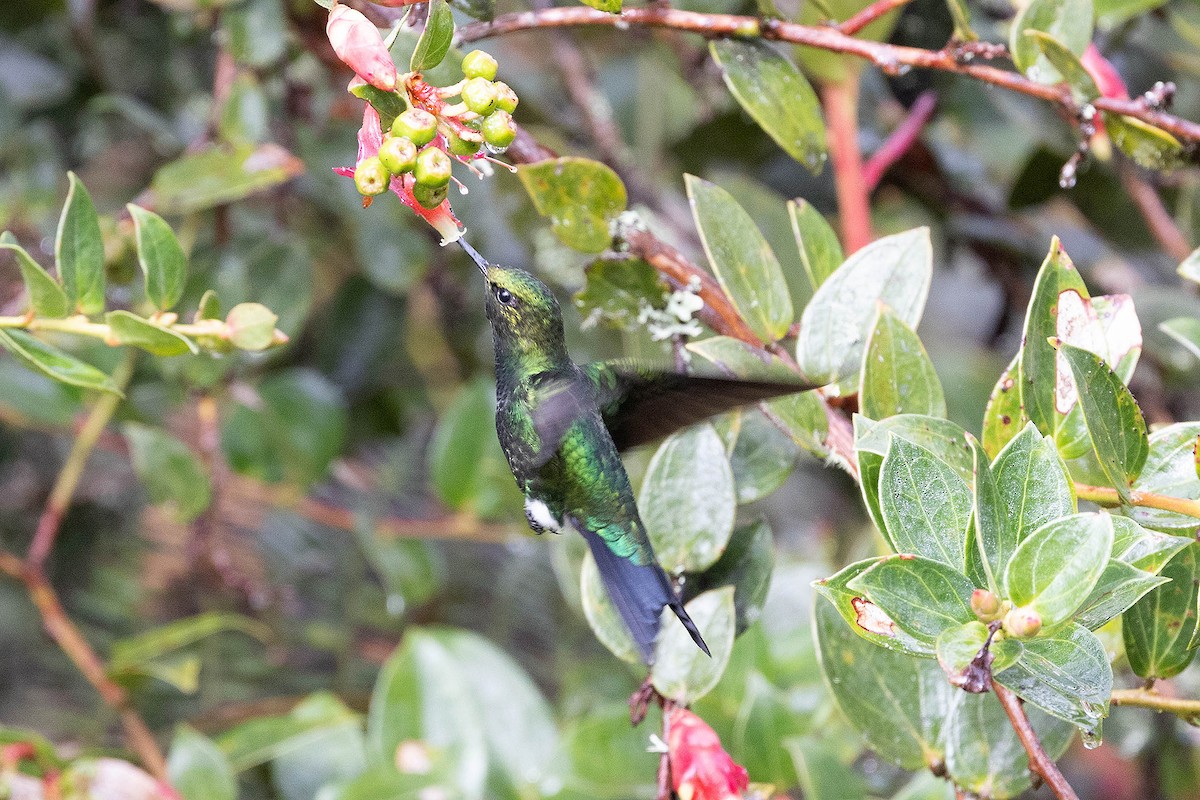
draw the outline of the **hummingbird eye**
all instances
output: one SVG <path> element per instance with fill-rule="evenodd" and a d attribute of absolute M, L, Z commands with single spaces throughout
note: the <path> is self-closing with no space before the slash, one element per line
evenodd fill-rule
<path fill-rule="evenodd" d="M 498 286 L 495 290 L 495 296 L 500 303 L 510 306 L 515 306 L 516 302 L 515 298 L 509 290 Z"/>

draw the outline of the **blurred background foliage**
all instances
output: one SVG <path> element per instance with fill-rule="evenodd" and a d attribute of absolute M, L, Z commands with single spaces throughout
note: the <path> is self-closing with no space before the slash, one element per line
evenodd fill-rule
<path fill-rule="evenodd" d="M 360 195 L 331 169 L 353 163 L 361 110 L 324 39 L 325 10 L 308 0 L 25 0 L 0 6 L 0 221 L 41 261 L 50 257 L 69 168 L 89 187 L 105 226 L 111 301 L 131 303 L 139 278 L 123 204 L 134 200 L 169 218 L 191 256 L 185 309 L 213 286 L 226 306 L 253 300 L 271 307 L 292 343 L 269 353 L 139 360 L 113 435 L 100 440 L 48 566 L 65 605 L 156 731 L 184 723 L 175 746 L 201 762 L 216 740 L 244 797 L 304 798 L 423 732 L 441 730 L 433 765 L 494 796 L 648 797 L 653 791 L 656 757 L 645 752 L 646 730 L 630 730 L 624 702 L 643 677 L 600 646 L 582 616 L 578 575 L 583 543 L 576 537 L 531 536 L 493 433 L 489 343 L 475 268 L 394 201 L 362 208 Z M 872 153 L 922 91 L 937 92 L 938 113 L 871 198 L 876 235 L 929 226 L 936 267 L 920 332 L 944 387 L 949 418 L 977 434 L 988 393 L 1017 348 L 1033 277 L 1055 233 L 1095 291 L 1132 293 L 1148 340 L 1132 387 L 1151 423 L 1200 417 L 1198 359 L 1156 328 L 1162 320 L 1200 313 L 1123 185 L 1122 165 L 1091 159 L 1070 191 L 1059 187 L 1059 169 L 1076 148 L 1071 128 L 1045 103 L 950 76 L 920 72 L 894 76 L 863 70 L 859 144 Z M 765 524 L 775 543 L 773 578 L 720 683 L 696 708 L 755 779 L 810 798 L 839 797 L 847 781 L 876 796 L 945 797 L 945 787 L 878 760 L 839 715 L 822 681 L 810 633 L 813 580 L 881 550 L 853 482 L 747 412 L 717 422 L 719 433 L 737 427 L 739 525 Z M 693 173 L 726 188 L 754 217 L 791 276 L 801 274 L 783 199 L 802 197 L 827 216 L 837 210 L 830 169 L 815 176 L 783 152 L 732 100 L 702 41 L 669 32 L 580 30 L 553 41 L 582 54 L 622 141 L 615 156 L 633 205 L 658 235 L 703 263 L 681 176 Z M 0 580 L 0 722 L 42 733 L 69 753 L 118 745 L 115 717 L 46 637 L 20 584 Z M 537 215 L 516 176 L 502 171 L 452 201 L 475 246 L 497 262 L 527 265 L 561 292 L 569 346 L 576 359 L 669 353 L 640 326 L 589 325 L 572 301 L 591 258 L 564 247 Z M 0 359 L 0 544 L 22 553 L 85 404 L 84 394 Z M 1064 771 L 1086 798 L 1200 797 L 1196 730 L 1153 713 L 1121 708 L 1108 722 L 1105 748 L 1069 752 Z M 1192 1 L 1107 0 L 1098 4 L 1098 44 L 1137 95 L 1159 80 L 1176 81 L 1175 114 L 1200 119 L 1200 8 Z M 570 94 L 546 33 L 525 33 L 486 43 L 522 100 L 518 120 L 555 151 L 597 157 L 598 144 Z M 896 19 L 890 40 L 937 50 L 954 27 L 942 0 L 915 0 Z M 1190 167 L 1156 178 L 1167 208 L 1188 242 L 1200 241 L 1200 174 Z M 970 2 L 974 27 L 985 39 L 1004 40 L 1012 10 L 1000 0 Z M 797 56 L 817 76 L 860 67 L 843 57 L 807 52 Z M 71 342 L 72 351 L 111 372 L 119 355 L 107 347 Z M 752 2 L 691 0 L 678 7 L 754 14 Z M 0 275 L 0 303 L 18 302 L 21 276 L 9 266 Z M 397 695 L 360 727 L 372 690 Z M 1200 694 L 1195 665 L 1174 681 L 1187 696 Z M 637 486 L 651 453 L 637 451 L 627 461 Z M 472 686 L 482 672 L 455 670 L 460 663 L 488 664 L 486 686 Z M 790 280 L 798 311 L 809 289 Z"/>

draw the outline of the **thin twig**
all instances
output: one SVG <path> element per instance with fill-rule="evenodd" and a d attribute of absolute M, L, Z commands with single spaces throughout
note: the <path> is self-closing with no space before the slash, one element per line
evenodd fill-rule
<path fill-rule="evenodd" d="M 1022 702 L 1018 696 L 993 678 L 991 685 L 1021 743 L 1028 755 L 1031 770 L 1041 777 L 1059 800 L 1079 800 L 1077 795 L 1044 749 L 1023 708 Z"/>
<path fill-rule="evenodd" d="M 1132 506 L 1158 509 L 1182 514 L 1200 519 L 1200 500 L 1182 498 L 1142 491 L 1133 490 L 1128 493 L 1128 504 Z M 1105 506 L 1118 506 L 1124 502 L 1115 488 L 1101 487 L 1077 483 L 1075 487 L 1077 497 Z"/>
<path fill-rule="evenodd" d="M 828 142 L 838 203 L 840 224 L 844 249 L 847 254 L 855 252 L 870 243 L 872 239 L 870 218 L 869 189 L 864 175 L 862 154 L 858 139 L 858 115 L 857 111 L 860 73 L 853 70 L 846 78 L 838 82 L 822 84 L 819 91 L 829 131 Z"/>
<path fill-rule="evenodd" d="M 1116 689 L 1111 692 L 1111 705 L 1145 708 L 1174 714 L 1193 724 L 1200 722 L 1200 700 L 1169 697 L 1145 688 L 1137 689 Z"/>
<path fill-rule="evenodd" d="M 868 193 L 875 189 L 889 168 L 893 165 L 912 147 L 933 115 L 937 105 L 937 94 L 930 89 L 918 95 L 903 121 L 871 156 L 863 166 L 863 175 Z"/>
<path fill-rule="evenodd" d="M 876 1 L 848 19 L 835 27 L 846 36 L 853 36 L 876 20 L 894 10 L 908 4 L 911 0 L 876 0 Z"/>
<path fill-rule="evenodd" d="M 1124 188 L 1139 210 L 1149 229 L 1164 251 L 1177 262 L 1185 260 L 1192 251 L 1191 245 L 1165 207 L 1155 188 L 1139 171 L 1133 164 L 1122 158 L 1117 165 L 1117 170 Z"/>
<path fill-rule="evenodd" d="M 527 30 L 582 26 L 601 26 L 623 28 L 633 25 L 683 30 L 709 37 L 755 37 L 804 45 L 863 58 L 888 72 L 896 72 L 905 67 L 926 68 L 960 75 L 1057 104 L 1071 117 L 1078 117 L 1079 107 L 1066 86 L 1039 84 L 1013 71 L 959 60 L 954 49 L 936 51 L 853 38 L 830 26 L 812 26 L 742 15 L 706 14 L 667 8 L 627 8 L 617 15 L 582 6 L 570 6 L 501 15 L 490 22 L 476 22 L 458 29 L 457 40 L 461 43 Z M 1129 116 L 1163 129 L 1184 140 L 1200 143 L 1200 124 L 1150 107 L 1143 100 L 1101 97 L 1091 103 L 1096 109 Z"/>

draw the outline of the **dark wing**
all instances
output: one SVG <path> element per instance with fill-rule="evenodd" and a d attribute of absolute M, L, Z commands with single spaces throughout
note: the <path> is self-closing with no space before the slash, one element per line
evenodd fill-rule
<path fill-rule="evenodd" d="M 586 414 L 595 412 L 597 408 L 597 399 L 593 385 L 577 371 L 571 374 L 555 373 L 543 373 L 532 377 L 529 383 L 528 406 L 539 441 L 539 446 L 534 459 L 535 466 L 540 467 L 550 460 L 558 450 L 571 425 Z"/>
<path fill-rule="evenodd" d="M 684 374 L 644 367 L 628 361 L 592 363 L 583 368 L 594 388 L 597 405 L 618 449 L 622 450 L 660 439 L 676 431 L 726 411 L 772 398 L 814 389 L 819 385 L 805 382 L 798 376 L 794 382 L 743 380 L 725 377 Z"/>

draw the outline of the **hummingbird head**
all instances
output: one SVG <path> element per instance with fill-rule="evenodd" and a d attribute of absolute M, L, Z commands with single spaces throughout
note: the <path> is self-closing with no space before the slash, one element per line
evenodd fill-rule
<path fill-rule="evenodd" d="M 565 348 L 561 311 L 556 297 L 545 284 L 526 271 L 489 263 L 462 238 L 459 243 L 475 262 L 486 282 L 485 307 L 487 318 L 491 324 L 498 363 L 513 355 L 527 373 L 541 371 L 561 360 L 569 360 Z"/>

